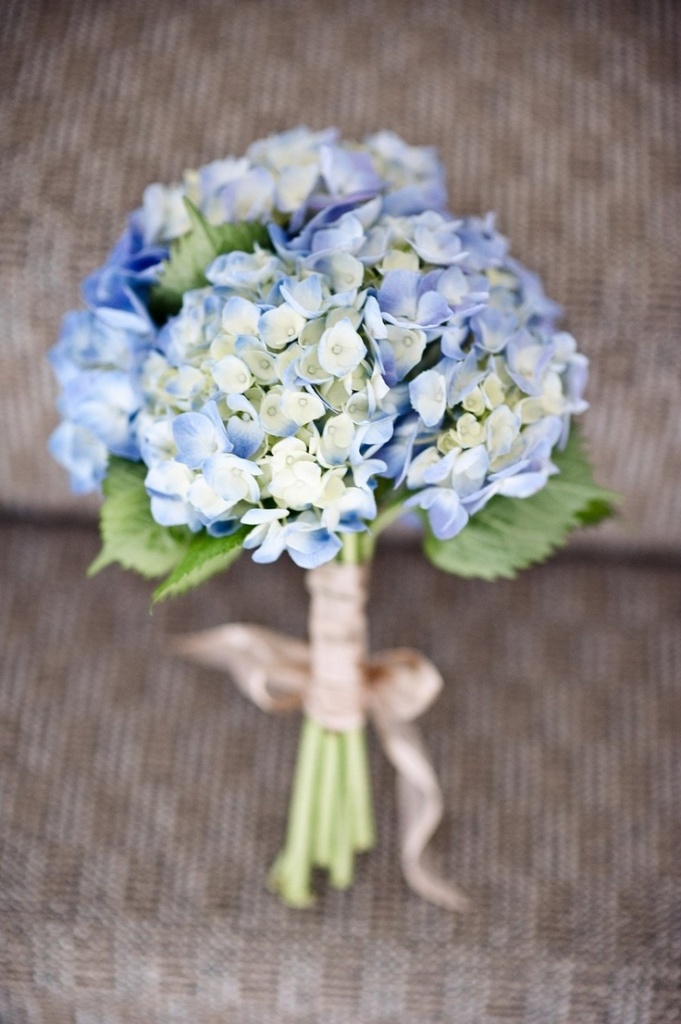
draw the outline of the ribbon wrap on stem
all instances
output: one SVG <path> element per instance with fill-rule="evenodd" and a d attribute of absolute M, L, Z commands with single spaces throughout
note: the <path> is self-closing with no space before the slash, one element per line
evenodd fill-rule
<path fill-rule="evenodd" d="M 424 899 L 451 910 L 464 911 L 468 902 L 464 894 L 432 872 L 424 862 L 424 852 L 442 817 L 443 801 L 438 779 L 413 721 L 435 701 L 442 686 L 442 677 L 434 665 L 419 652 L 405 647 L 369 656 L 366 611 L 368 566 L 332 562 L 307 573 L 307 584 L 311 595 L 308 644 L 257 625 L 231 624 L 174 639 L 174 652 L 206 665 L 229 671 L 242 692 L 262 710 L 277 713 L 302 708 L 309 717 L 328 730 L 342 732 L 362 726 L 368 717 L 373 722 L 385 753 L 397 772 L 401 863 L 406 882 Z"/>

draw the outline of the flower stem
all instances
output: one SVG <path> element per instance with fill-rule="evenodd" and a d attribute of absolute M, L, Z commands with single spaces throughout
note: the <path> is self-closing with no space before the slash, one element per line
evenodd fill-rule
<path fill-rule="evenodd" d="M 393 503 L 380 510 L 372 525 L 372 539 L 374 539 L 385 529 L 400 517 L 404 512 L 404 498 L 401 500 Z"/>
<path fill-rule="evenodd" d="M 374 844 L 374 831 L 371 792 L 364 727 L 340 733 L 324 729 L 311 719 L 304 718 L 290 802 L 286 841 L 271 870 L 269 884 L 288 906 L 299 908 L 309 907 L 314 901 L 311 884 L 313 867 L 328 869 L 330 884 L 339 889 L 349 888 L 354 879 L 354 854 L 368 851 Z"/>
<path fill-rule="evenodd" d="M 371 849 L 375 842 L 373 813 L 369 770 L 366 749 L 366 735 L 364 727 L 347 732 L 343 735 L 346 757 L 345 765 L 348 779 L 348 790 L 350 805 L 350 817 L 352 825 L 352 839 L 355 850 L 362 852 Z"/>
<path fill-rule="evenodd" d="M 310 885 L 312 864 L 312 837 L 314 833 L 315 803 L 315 791 L 318 775 L 318 765 L 324 729 L 311 719 L 304 718 L 297 762 L 294 777 L 285 847 L 275 863 L 270 876 L 270 884 L 282 897 L 285 903 L 294 907 L 303 907 L 311 905 L 313 897 Z"/>
<path fill-rule="evenodd" d="M 365 560 L 362 556 L 361 534 L 357 533 L 346 533 L 342 535 L 342 548 L 339 553 L 338 558 L 342 563 L 359 565 Z"/>
<path fill-rule="evenodd" d="M 335 807 L 335 795 L 339 784 L 340 770 L 340 734 L 324 731 L 323 746 L 320 759 L 320 775 L 318 784 L 314 857 L 315 864 L 323 868 L 329 868 L 333 844 L 333 823 Z"/>
<path fill-rule="evenodd" d="M 354 864 L 349 795 L 346 748 L 345 740 L 347 734 L 340 734 L 341 769 L 339 783 L 336 788 L 335 795 L 334 835 L 329 875 L 332 886 L 338 889 L 348 888 L 352 884 L 354 873 Z"/>
<path fill-rule="evenodd" d="M 374 829 L 369 769 L 366 751 L 366 731 L 364 726 L 341 732 L 331 731 L 306 716 L 303 724 L 290 801 L 286 841 L 270 873 L 270 886 L 290 907 L 307 907 L 314 902 L 311 883 L 313 868 L 318 867 L 328 871 L 330 885 L 340 889 L 348 888 L 353 882 L 355 853 L 366 851 L 374 844 Z M 345 564 L 359 565 L 370 560 L 373 538 L 367 533 L 343 534 L 343 545 L 337 559 Z"/>

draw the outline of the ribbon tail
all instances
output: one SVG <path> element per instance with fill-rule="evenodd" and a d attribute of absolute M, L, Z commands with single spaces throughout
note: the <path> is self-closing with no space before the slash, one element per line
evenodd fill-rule
<path fill-rule="evenodd" d="M 469 905 L 469 899 L 453 885 L 442 879 L 424 863 L 424 853 L 443 816 L 443 798 L 436 774 L 423 745 L 417 728 L 411 723 L 393 720 L 375 711 L 374 720 L 386 754 L 396 770 L 398 778 L 398 796 L 400 827 L 401 862 L 404 875 L 411 888 L 426 901 L 453 911 L 465 911 Z"/>
<path fill-rule="evenodd" d="M 300 708 L 303 694 L 309 678 L 309 651 L 306 644 L 260 626 L 245 624 L 231 624 L 196 633 L 177 636 L 171 642 L 171 649 L 177 654 L 204 665 L 228 671 L 243 694 L 264 711 L 276 713 Z"/>

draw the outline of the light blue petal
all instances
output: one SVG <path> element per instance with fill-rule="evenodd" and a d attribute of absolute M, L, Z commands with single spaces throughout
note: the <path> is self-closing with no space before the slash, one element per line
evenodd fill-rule
<path fill-rule="evenodd" d="M 207 459 L 219 452 L 229 452 L 232 446 L 215 406 L 213 402 L 200 413 L 190 412 L 178 415 L 173 422 L 173 435 L 177 449 L 177 460 L 194 469 L 199 469 Z"/>
<path fill-rule="evenodd" d="M 376 193 L 384 187 L 384 180 L 377 174 L 370 155 L 365 152 L 350 151 L 339 146 L 322 146 L 320 150 L 320 161 L 321 171 L 331 196 L 346 196 L 360 193 L 365 194 Z"/>
<path fill-rule="evenodd" d="M 439 370 L 431 369 L 421 373 L 409 383 L 409 393 L 412 406 L 418 412 L 426 426 L 433 427 L 440 423 L 444 414 L 446 406 L 447 391 L 445 377 Z"/>
<path fill-rule="evenodd" d="M 497 493 L 508 497 L 521 498 L 529 497 L 544 487 L 550 474 L 549 468 L 537 471 L 520 473 L 499 481 L 496 486 Z"/>
<path fill-rule="evenodd" d="M 388 194 L 384 197 L 383 210 L 388 216 L 401 217 L 415 215 L 431 209 L 441 211 L 445 209 L 447 201 L 446 189 L 441 181 L 434 181 L 423 184 L 409 185 Z"/>
<path fill-rule="evenodd" d="M 502 351 L 517 329 L 518 324 L 517 315 L 503 313 L 490 307 L 472 318 L 471 325 L 480 347 L 488 352 L 497 353 Z"/>
<path fill-rule="evenodd" d="M 458 495 L 452 490 L 441 488 L 433 488 L 423 493 L 421 506 L 427 509 L 430 524 L 434 534 L 440 540 L 450 539 L 457 535 L 467 524 L 469 517 Z"/>
<path fill-rule="evenodd" d="M 334 559 L 342 547 L 342 543 L 338 536 L 321 527 L 315 530 L 297 529 L 295 523 L 286 527 L 286 548 L 294 563 L 303 569 L 313 569 Z"/>
<path fill-rule="evenodd" d="M 451 408 L 460 403 L 486 376 L 486 370 L 478 368 L 478 353 L 473 349 L 462 362 L 450 362 L 446 369 L 446 375 L 448 380 L 447 391 L 447 406 Z"/>
<path fill-rule="evenodd" d="M 265 436 L 265 432 L 258 420 L 245 418 L 235 415 L 228 420 L 227 427 L 227 435 L 232 446 L 233 453 L 240 458 L 247 459 L 257 451 Z"/>
<path fill-rule="evenodd" d="M 418 289 L 422 276 L 417 272 L 405 270 L 395 270 L 385 274 L 381 286 L 375 294 L 381 311 L 393 318 L 402 318 L 411 321 L 416 315 L 418 299 Z"/>
<path fill-rule="evenodd" d="M 48 449 L 57 462 L 69 473 L 71 490 L 77 494 L 97 490 L 105 476 L 108 458 L 107 446 L 86 427 L 64 420 L 53 432 L 48 443 Z"/>

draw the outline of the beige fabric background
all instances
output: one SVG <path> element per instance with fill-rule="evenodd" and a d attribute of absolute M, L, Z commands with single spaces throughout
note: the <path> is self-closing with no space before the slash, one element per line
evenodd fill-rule
<path fill-rule="evenodd" d="M 312 911 L 287 911 L 264 887 L 265 874 L 281 843 L 299 726 L 298 716 L 269 717 L 248 703 L 222 674 L 182 663 L 164 652 L 167 635 L 239 619 L 303 634 L 306 602 L 302 573 L 287 560 L 256 567 L 246 558 L 191 596 L 146 615 L 150 587 L 137 577 L 111 569 L 85 585 L 82 571 L 98 549 L 94 531 L 16 526 L 0 529 L 0 645 L 7 666 L 0 690 L 0 1015 L 1 1024 L 675 1024 L 681 1012 L 681 692 L 679 573 L 668 568 L 562 558 L 498 585 L 454 580 L 430 567 L 416 549 L 381 550 L 374 567 L 370 606 L 372 644 L 378 650 L 405 644 L 420 647 L 437 663 L 447 681 L 443 695 L 420 722 L 443 787 L 446 815 L 430 850 L 435 868 L 457 880 L 472 899 L 472 912 L 460 918 L 416 898 L 404 883 L 398 867 L 394 773 L 370 736 L 378 846 L 359 861 L 356 885 L 346 894 L 320 887 L 320 901 Z"/>
<path fill-rule="evenodd" d="M 436 143 L 446 163 L 453 206 L 459 212 L 498 211 L 500 226 L 512 238 L 515 254 L 543 274 L 549 294 L 566 305 L 569 325 L 594 363 L 586 425 L 602 481 L 627 495 L 624 519 L 601 530 L 591 542 L 672 549 L 681 545 L 681 289 L 678 282 L 681 209 L 679 170 L 681 11 L 673 0 L 634 3 L 515 0 L 511 2 L 346 2 L 130 0 L 14 0 L 3 7 L 0 69 L 3 227 L 0 236 L 0 501 L 6 509 L 58 513 L 95 509 L 69 496 L 64 475 L 45 454 L 45 439 L 55 422 L 53 382 L 42 357 L 55 337 L 61 315 L 78 301 L 78 281 L 101 260 L 149 180 L 171 180 L 187 167 L 242 149 L 254 138 L 304 121 L 315 128 L 333 123 L 352 136 L 391 126 L 413 143 Z"/>
<path fill-rule="evenodd" d="M 0 871 L 0 1024 L 670 1024 L 681 1020 L 681 694 L 681 496 L 680 80 L 681 6 L 676 0 L 384 0 L 319 2 L 283 0 L 6 0 L 0 7 Z M 379 846 L 361 865 L 350 893 L 325 892 L 311 913 L 288 912 L 264 888 L 264 874 L 281 840 L 298 730 L 297 718 L 274 720 L 247 704 L 225 677 L 166 656 L 167 635 L 243 618 L 302 635 L 306 605 L 302 575 L 288 560 L 256 568 L 247 557 L 187 598 L 147 614 L 149 584 L 113 568 L 86 584 L 83 573 L 99 547 L 93 521 L 68 522 L 96 506 L 69 497 L 63 475 L 44 452 L 56 394 L 43 357 L 85 274 L 101 260 L 145 186 L 301 121 L 358 135 L 386 126 L 442 150 L 457 211 L 496 209 L 517 255 L 541 271 L 594 365 L 587 428 L 602 480 L 627 494 L 626 518 L 592 534 L 588 558 L 574 552 L 498 585 L 456 580 L 439 573 L 407 542 L 379 547 L 369 607 L 375 649 L 411 643 L 433 659 L 447 680 L 442 697 L 421 723 L 443 787 L 446 815 L 431 849 L 436 867 L 457 880 L 473 899 L 473 913 L 460 920 L 417 899 L 403 883 L 396 860 L 394 775 L 370 739 Z"/>

